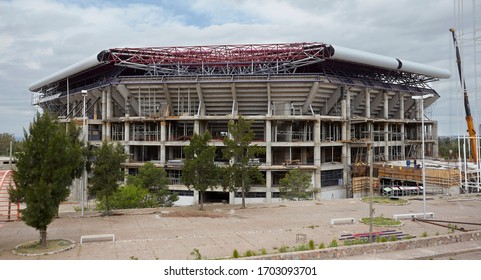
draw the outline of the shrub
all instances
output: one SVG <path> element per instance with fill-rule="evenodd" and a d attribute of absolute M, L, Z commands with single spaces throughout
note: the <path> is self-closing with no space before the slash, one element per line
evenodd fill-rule
<path fill-rule="evenodd" d="M 315 244 L 313 240 L 309 240 L 308 244 L 309 250 L 314 250 L 315 248 Z"/>
<path fill-rule="evenodd" d="M 128 185 L 120 188 L 109 197 L 109 209 L 121 209 L 144 208 L 148 208 L 157 206 L 155 200 L 149 192 L 149 191 L 143 188 L 135 186 Z M 104 210 L 105 201 L 101 201 L 101 202 L 97 204 L 97 210 Z"/>
<path fill-rule="evenodd" d="M 329 247 L 338 247 L 338 243 L 336 239 L 333 239 L 329 245 Z"/>
<path fill-rule="evenodd" d="M 292 249 L 293 252 L 300 251 L 305 251 L 309 250 L 309 248 L 306 244 L 302 244 L 298 246 L 293 248 Z"/>
<path fill-rule="evenodd" d="M 192 252 L 191 253 L 191 257 L 192 255 L 194 259 L 197 260 L 201 260 L 202 258 L 202 256 L 199 250 L 200 249 L 194 248 Z"/>
<path fill-rule="evenodd" d="M 322 242 L 320 243 L 318 248 L 320 249 L 324 249 L 325 248 L 325 244 Z"/>
<path fill-rule="evenodd" d="M 237 249 L 234 249 L 232 257 L 235 258 L 239 258 L 239 253 Z"/>
<path fill-rule="evenodd" d="M 278 253 L 284 253 L 289 251 L 289 246 L 284 245 L 280 247 L 278 251 L 280 252 Z"/>
<path fill-rule="evenodd" d="M 247 250 L 244 255 L 246 257 L 251 257 L 256 255 L 254 251 L 250 250 Z"/>
<path fill-rule="evenodd" d="M 344 245 L 348 246 L 353 245 L 364 244 L 368 244 L 369 242 L 369 240 L 365 238 L 356 238 L 358 239 L 346 240 L 344 241 Z"/>
<path fill-rule="evenodd" d="M 267 249 L 266 248 L 262 248 L 261 251 L 261 255 L 266 255 L 267 253 Z"/>

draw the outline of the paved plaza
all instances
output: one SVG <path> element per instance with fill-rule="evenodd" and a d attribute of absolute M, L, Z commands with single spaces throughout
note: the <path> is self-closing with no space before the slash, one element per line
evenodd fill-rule
<path fill-rule="evenodd" d="M 342 199 L 342 200 L 287 202 L 268 204 L 249 204 L 246 209 L 241 209 L 240 205 L 206 204 L 206 211 L 198 211 L 196 207 L 180 207 L 149 209 L 139 209 L 118 211 L 112 216 L 101 216 L 97 213 L 86 211 L 84 217 L 76 210 L 78 204 L 68 203 L 61 206 L 60 217 L 52 222 L 48 228 L 48 239 L 69 239 L 78 243 L 73 249 L 56 254 L 28 257 L 11 253 L 16 245 L 38 239 L 39 233 L 22 222 L 11 222 L 0 224 L 0 259 L 11 260 L 49 259 L 74 260 L 126 260 L 130 259 L 149 260 L 178 260 L 193 259 L 191 254 L 196 248 L 203 258 L 213 259 L 230 257 L 235 249 L 242 255 L 248 250 L 274 252 L 283 245 L 291 247 L 300 245 L 299 236 L 305 237 L 307 241 L 312 240 L 317 244 L 323 243 L 327 245 L 334 239 L 339 239 L 342 234 L 369 232 L 369 226 L 359 222 L 360 218 L 369 217 L 369 204 L 356 199 Z M 451 197 L 445 196 L 427 198 L 427 211 L 434 213 L 435 219 L 476 223 L 481 223 L 481 196 L 472 195 Z M 410 259 L 434 256 L 442 256 L 444 252 L 471 252 L 470 259 L 477 259 L 477 249 L 481 250 L 481 241 L 474 241 L 437 248 L 425 248 L 416 252 L 410 251 L 389 252 L 376 255 L 353 256 L 346 259 Z M 441 226 L 409 220 L 403 220 L 403 226 L 392 228 L 420 239 L 422 235 L 433 236 L 447 234 L 449 229 Z M 376 216 L 392 217 L 393 214 L 418 213 L 423 212 L 423 203 L 421 197 L 414 197 L 404 206 L 374 205 Z M 115 234 L 115 241 L 79 243 L 81 235 Z M 331 218 L 355 217 L 355 224 L 330 225 Z M 481 226 L 473 225 L 465 225 L 466 230 L 481 230 Z M 374 232 L 388 229 L 375 227 Z"/>

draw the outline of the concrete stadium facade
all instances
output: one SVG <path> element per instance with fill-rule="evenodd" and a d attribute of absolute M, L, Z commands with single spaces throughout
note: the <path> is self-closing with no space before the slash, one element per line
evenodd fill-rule
<path fill-rule="evenodd" d="M 85 110 L 86 133 L 91 144 L 100 145 L 102 140 L 117 142 L 123 145 L 129 157 L 125 164 L 126 172 L 133 175 L 147 161 L 167 170 L 171 183 L 170 190 L 178 192 L 180 199 L 177 204 L 187 205 L 198 203 L 198 192 L 189 190 L 180 182 L 183 160 L 183 150 L 192 135 L 209 131 L 213 137 L 211 142 L 218 150 L 216 161 L 219 165 L 227 164 L 221 155 L 222 140 L 228 133 L 228 122 L 241 116 L 252 121 L 255 134 L 254 144 L 265 147 L 267 153 L 254 160 L 265 177 L 265 184 L 253 186 L 247 197 L 247 203 L 272 202 L 279 200 L 279 182 L 292 168 L 301 168 L 312 175 L 312 188 L 319 190 L 316 199 L 344 198 L 356 196 L 351 184 L 355 166 L 367 164 L 368 145 L 372 147 L 375 162 L 420 158 L 423 128 L 426 155 L 437 157 L 437 121 L 424 119 L 424 128 L 421 126 L 421 102 L 411 97 L 429 94 L 434 95 L 422 102 L 426 109 L 440 97 L 428 84 L 441 78 L 447 78 L 450 74 L 445 70 L 398 59 L 342 48 L 322 43 L 295 43 L 290 44 L 205 46 L 187 47 L 110 49 L 75 64 L 31 85 L 33 104 L 58 115 L 62 121 L 76 120 L 79 125 L 83 124 Z M 207 192 L 206 201 L 240 203 L 240 196 L 220 189 Z"/>

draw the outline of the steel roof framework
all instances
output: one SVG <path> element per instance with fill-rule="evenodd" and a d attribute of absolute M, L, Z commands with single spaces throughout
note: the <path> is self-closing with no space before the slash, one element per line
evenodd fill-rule
<path fill-rule="evenodd" d="M 184 47 L 140 48 L 121 48 L 111 49 L 104 55 L 103 59 L 120 66 L 141 69 L 152 75 L 184 75 L 188 74 L 203 75 L 223 74 L 227 75 L 240 74 L 295 73 L 297 68 L 320 62 L 331 56 L 331 50 L 328 45 L 320 43 L 292 43 L 290 44 L 263 44 L 206 46 Z"/>

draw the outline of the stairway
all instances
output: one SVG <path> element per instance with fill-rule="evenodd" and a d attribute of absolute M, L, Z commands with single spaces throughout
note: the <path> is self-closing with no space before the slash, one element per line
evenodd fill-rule
<path fill-rule="evenodd" d="M 10 185 L 15 186 L 13 181 L 12 170 L 0 170 L 0 222 L 13 221 L 20 221 L 20 203 L 10 203 L 9 198 L 8 190 Z"/>

